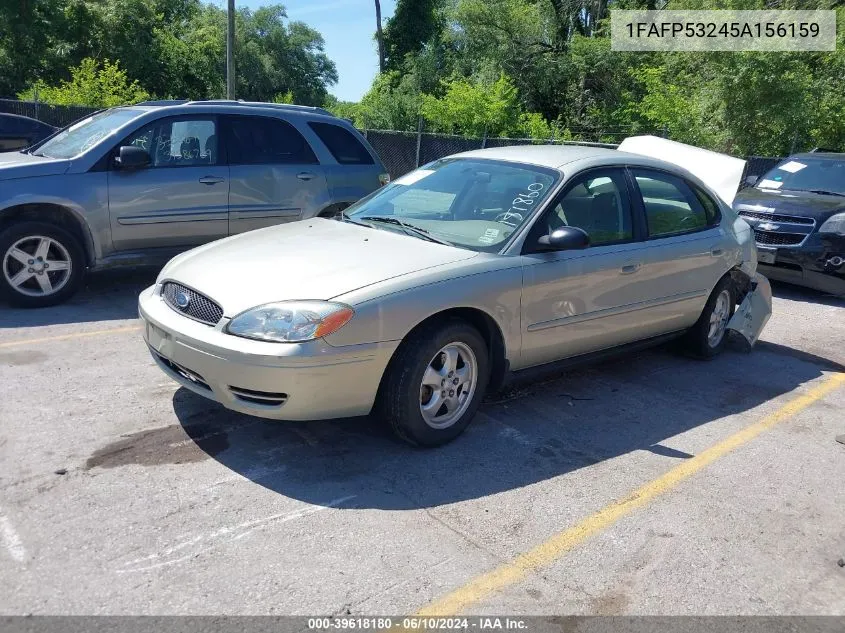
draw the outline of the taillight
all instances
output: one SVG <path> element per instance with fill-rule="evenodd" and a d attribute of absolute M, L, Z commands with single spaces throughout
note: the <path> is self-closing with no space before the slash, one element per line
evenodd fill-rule
<path fill-rule="evenodd" d="M 390 183 L 391 177 L 389 173 L 382 173 L 380 174 L 379 175 L 379 181 L 381 186 L 384 186 Z"/>

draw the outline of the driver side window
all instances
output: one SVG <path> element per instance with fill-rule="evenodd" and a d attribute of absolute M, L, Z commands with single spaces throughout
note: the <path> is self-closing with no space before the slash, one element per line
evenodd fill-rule
<path fill-rule="evenodd" d="M 562 226 L 570 226 L 582 229 L 590 236 L 590 246 L 599 246 L 633 240 L 632 216 L 624 173 L 618 169 L 602 169 L 589 172 L 575 178 L 567 188 L 564 194 L 540 222 L 541 228 L 537 235 L 548 234 Z"/>
<path fill-rule="evenodd" d="M 151 157 L 150 168 L 210 165 L 217 164 L 217 145 L 216 122 L 211 119 L 179 119 L 165 118 L 153 122 L 134 133 L 121 145 L 134 145 L 147 151 Z"/>

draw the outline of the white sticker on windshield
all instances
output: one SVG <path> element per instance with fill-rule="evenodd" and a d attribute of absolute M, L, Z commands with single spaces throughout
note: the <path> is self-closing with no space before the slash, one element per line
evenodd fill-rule
<path fill-rule="evenodd" d="M 410 185 L 434 173 L 434 171 L 432 170 L 419 169 L 402 176 L 394 181 L 395 184 L 406 185 Z"/>
<path fill-rule="evenodd" d="M 491 244 L 496 242 L 499 234 L 500 233 L 499 229 L 488 228 L 483 235 L 478 238 L 478 241 L 485 244 Z"/>
<path fill-rule="evenodd" d="M 779 189 L 783 183 L 778 181 L 767 179 L 765 179 L 761 181 L 756 185 L 760 188 Z"/>
<path fill-rule="evenodd" d="M 808 165 L 795 161 L 790 161 L 777 168 L 791 173 L 795 173 L 805 168 Z"/>

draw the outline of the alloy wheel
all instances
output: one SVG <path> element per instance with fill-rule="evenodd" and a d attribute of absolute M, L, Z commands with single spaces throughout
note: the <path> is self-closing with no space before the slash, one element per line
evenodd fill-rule
<path fill-rule="evenodd" d="M 726 289 L 720 292 L 716 299 L 713 310 L 710 316 L 707 343 L 712 348 L 716 348 L 721 342 L 725 334 L 727 324 L 730 314 L 730 292 Z"/>
<path fill-rule="evenodd" d="M 2 263 L 5 280 L 18 293 L 33 297 L 43 297 L 53 295 L 64 287 L 70 279 L 72 270 L 72 260 L 67 248 L 54 238 L 37 235 L 20 238 L 6 251 Z"/>
<path fill-rule="evenodd" d="M 478 367 L 475 355 L 470 346 L 460 342 L 453 342 L 444 346 L 431 360 L 425 370 L 420 387 L 420 411 L 426 424 L 432 428 L 440 430 L 450 427 L 459 420 L 470 404 L 478 382 Z"/>

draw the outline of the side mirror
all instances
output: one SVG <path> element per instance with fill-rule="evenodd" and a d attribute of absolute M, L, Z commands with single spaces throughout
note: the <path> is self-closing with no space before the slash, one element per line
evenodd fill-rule
<path fill-rule="evenodd" d="M 756 175 L 748 175 L 744 180 L 745 185 L 750 187 L 754 185 L 759 179 L 760 178 Z"/>
<path fill-rule="evenodd" d="M 119 168 L 127 170 L 138 169 L 148 166 L 151 162 L 151 157 L 147 151 L 139 147 L 138 146 L 121 146 L 114 160 L 115 165 Z"/>
<path fill-rule="evenodd" d="M 576 227 L 566 226 L 557 229 L 550 234 L 541 236 L 537 242 L 537 250 L 541 252 L 548 251 L 577 250 L 587 248 L 590 243 L 590 237 L 585 231 Z"/>

